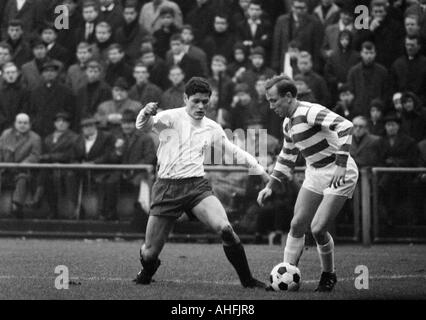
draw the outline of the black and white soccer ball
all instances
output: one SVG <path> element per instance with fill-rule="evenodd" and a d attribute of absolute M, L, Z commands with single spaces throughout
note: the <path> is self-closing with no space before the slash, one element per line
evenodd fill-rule
<path fill-rule="evenodd" d="M 274 267 L 271 272 L 270 275 L 271 288 L 275 291 L 296 291 L 300 288 L 301 282 L 301 275 L 300 271 L 297 267 L 290 264 L 282 262 Z"/>

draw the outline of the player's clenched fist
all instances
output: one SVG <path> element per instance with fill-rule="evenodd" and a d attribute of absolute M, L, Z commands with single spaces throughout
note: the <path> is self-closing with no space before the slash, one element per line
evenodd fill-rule
<path fill-rule="evenodd" d="M 272 195 L 272 189 L 268 187 L 265 188 L 259 192 L 258 196 L 257 201 L 259 205 L 259 206 L 263 207 L 264 206 L 264 202 Z"/>
<path fill-rule="evenodd" d="M 148 103 L 142 111 L 143 112 L 145 116 L 152 116 L 156 115 L 158 107 L 158 103 L 154 102 L 150 103 Z"/>

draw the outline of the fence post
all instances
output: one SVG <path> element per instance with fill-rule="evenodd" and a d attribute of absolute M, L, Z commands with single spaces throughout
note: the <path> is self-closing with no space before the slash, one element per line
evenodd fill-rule
<path fill-rule="evenodd" d="M 362 202 L 362 242 L 364 246 L 371 246 L 371 190 L 369 172 L 366 168 L 361 170 L 361 190 L 362 196 L 361 194 Z"/>

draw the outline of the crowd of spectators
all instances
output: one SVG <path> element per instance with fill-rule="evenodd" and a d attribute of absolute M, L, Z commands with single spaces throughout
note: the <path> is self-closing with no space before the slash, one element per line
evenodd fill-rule
<path fill-rule="evenodd" d="M 264 83 L 275 74 L 285 73 L 296 80 L 300 99 L 321 104 L 354 122 L 354 140 L 351 153 L 359 166 L 389 166 L 394 167 L 425 166 L 426 111 L 426 0 L 183 0 L 7 0 L 0 3 L 0 132 L 0 161 L 20 163 L 104 163 L 155 164 L 155 147 L 158 142 L 152 135 L 135 131 L 131 124 L 146 102 L 157 101 L 161 110 L 183 106 L 184 82 L 194 76 L 207 77 L 214 90 L 208 116 L 227 129 L 265 128 L 278 147 L 282 138 L 281 122 L 269 108 L 265 96 Z M 21 218 L 25 205 L 37 205 L 43 196 L 47 197 L 53 216 L 57 216 L 57 183 L 65 179 L 68 191 L 75 199 L 77 175 L 40 173 L 36 178 L 37 186 L 31 201 L 26 201 L 30 176 L 27 172 L 3 171 L 2 186 L 13 185 L 13 212 Z M 98 213 L 105 219 L 117 219 L 117 189 L 122 179 L 138 186 L 141 176 L 114 173 L 97 173 L 90 178 L 104 186 Z M 381 184 L 388 208 L 395 208 L 394 203 L 406 186 L 407 180 L 384 175 Z M 68 28 L 59 28 L 55 9 L 59 4 L 68 7 Z M 369 16 L 360 18 L 355 15 L 355 7 L 361 3 L 369 7 Z M 424 190 L 425 176 L 414 179 Z"/>

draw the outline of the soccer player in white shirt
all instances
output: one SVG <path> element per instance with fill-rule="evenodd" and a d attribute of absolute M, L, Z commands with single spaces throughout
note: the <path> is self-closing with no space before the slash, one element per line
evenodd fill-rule
<path fill-rule="evenodd" d="M 160 144 L 157 154 L 159 167 L 157 180 L 152 188 L 153 198 L 147 225 L 145 241 L 140 252 L 140 259 L 143 268 L 138 274 L 135 280 L 136 284 L 150 284 L 153 276 L 160 265 L 159 255 L 175 222 L 184 212 L 191 218 L 195 218 L 213 229 L 222 239 L 226 256 L 237 272 L 243 286 L 251 288 L 256 287 L 265 288 L 265 284 L 252 276 L 242 244 L 229 222 L 225 211 L 219 200 L 214 196 L 210 184 L 204 177 L 204 154 L 209 146 L 225 150 L 225 155 L 233 155 L 241 164 L 243 160 L 255 174 L 261 174 L 267 181 L 269 177 L 253 156 L 237 147 L 228 140 L 224 131 L 216 122 L 205 117 L 206 112 L 212 92 L 208 82 L 201 78 L 193 78 L 186 84 L 184 97 L 185 107 L 163 111 L 156 114 L 157 103 L 149 103 L 139 113 L 136 123 L 137 129 L 142 130 L 152 129 L 159 134 Z"/>
<path fill-rule="evenodd" d="M 284 251 L 284 262 L 297 266 L 303 251 L 305 236 L 310 224 L 311 231 L 316 241 L 322 269 L 321 279 L 316 291 L 332 291 L 337 281 L 334 264 L 334 242 L 328 231 L 328 227 L 340 211 L 347 199 L 352 197 L 358 178 L 358 170 L 356 164 L 349 154 L 349 150 L 352 140 L 352 130 L 353 126 L 351 122 L 320 105 L 299 101 L 297 97 L 297 89 L 293 81 L 286 76 L 276 76 L 268 81 L 266 85 L 267 92 L 266 96 L 270 104 L 270 108 L 283 118 L 284 144 L 277 161 L 269 183 L 259 194 L 258 203 L 262 206 L 267 198 L 271 196 L 274 190 L 284 179 L 291 178 L 299 151 L 306 160 L 305 180 L 299 193 L 295 206 L 294 215 Z"/>

